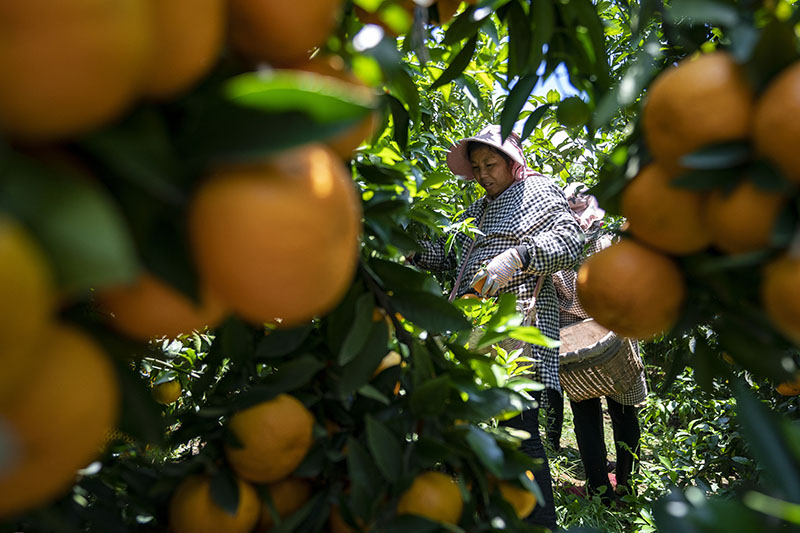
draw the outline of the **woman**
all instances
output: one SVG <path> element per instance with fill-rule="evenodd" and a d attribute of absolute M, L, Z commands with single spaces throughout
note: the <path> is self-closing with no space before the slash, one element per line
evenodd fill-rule
<path fill-rule="evenodd" d="M 638 454 L 640 435 L 637 406 L 645 400 L 647 393 L 645 375 L 643 371 L 632 387 L 622 394 L 606 397 L 607 404 L 614 436 L 616 457 L 616 478 L 613 484 L 608 470 L 607 452 L 604 439 L 601 398 L 593 398 L 577 402 L 570 400 L 576 438 L 587 481 L 587 490 L 590 494 L 599 492 L 604 501 L 611 501 L 617 494 L 621 494 L 630 489 L 630 480 L 635 458 Z M 587 236 L 588 247 L 586 255 L 590 255 L 612 244 L 612 236 L 602 231 L 602 220 L 605 212 L 599 208 L 595 197 L 579 192 L 584 184 L 574 182 L 564 190 L 578 223 Z M 590 317 L 578 302 L 575 288 L 576 270 L 570 269 L 554 274 L 553 279 L 560 303 L 560 324 L 562 328 Z M 626 339 L 623 346 L 634 351 L 638 358 L 638 343 L 634 340 Z"/>
<path fill-rule="evenodd" d="M 540 291 L 536 300 L 534 325 L 550 338 L 558 339 L 558 302 L 550 274 L 575 266 L 581 251 L 582 233 L 570 211 L 564 194 L 553 181 L 527 167 L 518 135 L 512 134 L 503 142 L 500 127 L 492 125 L 482 129 L 478 135 L 463 139 L 451 148 L 447 158 L 448 166 L 454 174 L 468 180 L 476 180 L 486 191 L 485 195 L 466 209 L 460 219 L 474 218 L 481 233 L 474 240 L 460 232 L 456 237 L 460 246 L 460 256 L 453 250 L 447 255 L 444 239 L 422 244 L 424 251 L 414 256 L 413 263 L 432 270 L 445 270 L 457 267 L 458 272 L 451 298 L 475 291 L 489 296 L 511 292 L 515 293 L 520 310 L 527 311 L 540 279 Z M 528 431 L 532 437 L 522 443 L 522 450 L 534 457 L 544 459 L 543 468 L 535 474 L 545 500 L 526 520 L 530 523 L 556 529 L 556 520 L 549 469 L 539 434 L 538 407 L 524 412 L 505 424 Z M 528 344 L 534 364 L 531 368 L 534 377 L 548 388 L 560 391 L 557 350 Z"/>

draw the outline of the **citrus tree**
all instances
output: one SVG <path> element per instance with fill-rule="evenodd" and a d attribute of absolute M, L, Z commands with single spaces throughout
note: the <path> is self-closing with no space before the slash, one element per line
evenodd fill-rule
<path fill-rule="evenodd" d="M 264 0 L 173 1 L 39 0 L 0 6 L 0 28 L 10 38 L 0 51 L 0 129 L 4 134 L 0 180 L 0 363 L 0 519 L 8 531 L 252 531 L 403 531 L 533 529 L 522 521 L 541 497 L 535 481 L 538 464 L 518 450 L 522 438 L 495 423 L 526 408 L 537 385 L 518 373 L 516 354 L 485 355 L 491 345 L 507 336 L 534 343 L 552 342 L 521 323 L 512 300 L 446 302 L 453 275 L 424 273 L 403 263 L 418 241 L 472 229 L 458 214 L 482 193 L 477 185 L 454 180 L 443 162 L 448 146 L 490 121 L 522 134 L 530 161 L 560 182 L 587 181 L 611 214 L 628 217 L 625 244 L 632 275 L 662 271 L 655 279 L 612 280 L 613 297 L 633 289 L 641 308 L 627 309 L 636 336 L 668 335 L 663 342 L 694 347 L 670 351 L 670 363 L 692 364 L 702 385 L 731 372 L 718 356 L 723 349 L 746 371 L 781 382 L 797 371 L 792 349 L 797 330 L 791 253 L 770 269 L 791 284 L 765 289 L 778 301 L 762 304 L 758 296 L 761 267 L 788 248 L 798 213 L 791 175 L 791 80 L 774 86 L 796 59 L 795 9 L 787 2 L 470 1 L 318 0 L 290 4 Z M 624 207 L 670 197 L 670 228 L 690 225 L 717 200 L 726 211 L 727 190 L 746 176 L 759 187 L 736 205 L 754 206 L 764 188 L 779 192 L 769 238 L 742 254 L 714 239 L 677 251 L 651 242 L 653 206 L 639 218 Z M 791 518 L 797 498 L 797 456 L 790 444 L 792 431 L 771 420 L 742 388 L 738 397 L 754 450 L 775 490 L 754 490 L 735 516 L 747 525 Z M 677 494 L 655 507 L 660 524 L 680 530 L 689 519 L 701 525 L 729 512 L 728 506 Z M 537 91 L 537 83 L 562 68 L 580 97 Z M 749 119 L 756 93 L 787 107 L 763 112 L 764 126 Z M 682 59 L 718 48 L 727 50 L 698 59 L 723 63 L 721 74 Z M 593 314 L 604 321 L 618 299 L 601 294 Z M 689 79 L 670 91 L 670 71 Z M 602 282 L 586 283 L 582 298 L 588 300 Z M 702 237 L 703 222 L 686 230 L 693 239 Z M 653 111 L 662 84 L 666 108 Z M 747 237 L 738 229 L 723 228 L 721 236 Z M 610 269 L 591 267 L 589 281 Z"/>

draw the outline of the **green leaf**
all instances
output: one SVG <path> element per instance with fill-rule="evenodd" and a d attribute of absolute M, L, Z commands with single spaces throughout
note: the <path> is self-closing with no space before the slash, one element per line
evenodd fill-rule
<path fill-rule="evenodd" d="M 532 38 L 531 39 L 531 48 L 529 56 L 529 65 L 531 73 L 537 71 L 544 55 L 544 46 L 551 40 L 555 25 L 555 13 L 553 7 L 553 3 L 549 0 L 531 0 L 529 11 Z"/>
<path fill-rule="evenodd" d="M 87 291 L 132 281 L 140 270 L 132 238 L 117 206 L 96 183 L 78 174 L 15 154 L 7 159 L 0 171 L 0 209 L 8 211 L 26 223 L 30 227 L 52 262 L 59 285 L 68 293 Z"/>
<path fill-rule="evenodd" d="M 298 349 L 308 337 L 311 332 L 314 328 L 310 325 L 303 326 L 289 329 L 279 329 L 271 331 L 258 341 L 254 356 L 258 359 L 281 357 L 289 354 Z"/>
<path fill-rule="evenodd" d="M 387 480 L 391 483 L 397 483 L 403 474 L 403 465 L 402 448 L 398 439 L 391 431 L 378 421 L 372 415 L 366 415 L 365 420 L 368 447 L 373 457 L 378 468 Z"/>
<path fill-rule="evenodd" d="M 371 378 L 373 373 L 382 359 L 388 352 L 388 325 L 383 321 L 372 322 L 364 345 L 361 350 L 352 361 L 343 367 L 338 385 L 339 393 L 343 395 L 347 395 L 365 385 Z"/>
<path fill-rule="evenodd" d="M 739 166 L 748 161 L 751 157 L 751 153 L 749 144 L 743 141 L 736 141 L 717 144 L 703 148 L 687 155 L 683 156 L 680 161 L 682 166 L 692 169 L 721 169 Z"/>
<path fill-rule="evenodd" d="M 475 51 L 477 40 L 477 35 L 471 37 L 450 64 L 431 86 L 429 90 L 434 90 L 450 82 L 459 76 L 469 64 Z"/>
<path fill-rule="evenodd" d="M 421 112 L 419 90 L 417 86 L 409 74 L 405 69 L 398 69 L 392 75 L 390 88 L 392 95 L 399 96 L 409 111 L 409 115 L 413 121 L 419 122 Z"/>
<path fill-rule="evenodd" d="M 239 487 L 233 474 L 229 469 L 223 468 L 219 468 L 211 478 L 210 483 L 210 493 L 212 502 L 213 502 L 231 516 L 236 516 L 239 505 Z"/>
<path fill-rule="evenodd" d="M 716 24 L 724 26 L 735 26 L 739 21 L 739 16 L 735 8 L 717 1 L 707 0 L 672 0 L 666 13 L 666 19 L 673 23 L 679 22 L 683 19 L 688 19 L 699 24 Z"/>
<path fill-rule="evenodd" d="M 476 454 L 484 466 L 492 473 L 496 475 L 500 475 L 503 467 L 504 459 L 503 451 L 492 436 L 476 426 L 472 425 L 469 428 L 466 440 L 470 447 Z"/>
<path fill-rule="evenodd" d="M 521 138 L 523 141 L 530 136 L 530 135 L 539 123 L 542 117 L 547 110 L 552 104 L 543 104 L 536 108 L 529 116 L 526 121 L 522 131 Z"/>
<path fill-rule="evenodd" d="M 255 333 L 252 326 L 245 322 L 240 318 L 236 316 L 229 316 L 216 330 L 215 348 L 222 352 L 224 356 L 229 358 L 236 363 L 243 363 L 247 361 L 252 357 L 255 346 Z"/>
<path fill-rule="evenodd" d="M 459 331 L 471 328 L 470 324 L 461 312 L 443 297 L 436 296 L 428 292 L 416 291 L 397 291 L 391 297 L 391 301 L 395 308 L 407 319 L 432 333 L 443 333 L 447 331 Z"/>
<path fill-rule="evenodd" d="M 452 384 L 448 376 L 441 376 L 425 382 L 415 388 L 411 396 L 410 403 L 411 408 L 414 413 L 420 416 L 431 416 L 441 414 L 447 407 L 447 402 Z"/>
<path fill-rule="evenodd" d="M 325 364 L 316 357 L 309 354 L 304 354 L 293 358 L 276 367 L 275 371 L 263 382 L 266 384 L 272 386 L 283 392 L 288 392 L 299 388 L 312 381 L 317 373 L 325 367 Z"/>
<path fill-rule="evenodd" d="M 374 108 L 374 95 L 371 90 L 351 83 L 320 75 L 299 70 L 285 70 L 281 69 L 268 72 L 248 73 L 237 76 L 228 81 L 224 88 L 225 95 L 240 106 L 276 113 L 300 111 L 308 115 L 314 120 L 321 123 L 327 123 L 361 119 Z"/>
<path fill-rule="evenodd" d="M 509 93 L 500 116 L 501 132 L 502 137 L 505 138 L 511 133 L 522 109 L 527 102 L 539 78 L 536 74 L 529 74 L 519 78 Z"/>
<path fill-rule="evenodd" d="M 450 46 L 461 41 L 465 38 L 470 37 L 474 37 L 479 28 L 489 19 L 491 12 L 483 13 L 481 17 L 477 19 L 475 18 L 476 10 L 473 6 L 469 6 L 451 25 L 447 31 L 442 44 Z"/>
<path fill-rule="evenodd" d="M 359 297 L 356 302 L 355 311 L 352 324 L 338 354 L 338 364 L 345 365 L 354 359 L 359 353 L 366 342 L 368 333 L 373 325 L 372 316 L 375 305 L 373 297 L 371 293 L 365 293 Z"/>
<path fill-rule="evenodd" d="M 509 328 L 508 335 L 511 338 L 528 343 L 549 348 L 557 348 L 560 344 L 558 340 L 551 339 L 543 334 L 538 328 L 531 326 L 518 326 L 516 327 Z"/>
<path fill-rule="evenodd" d="M 267 156 L 306 143 L 325 140 L 343 132 L 360 122 L 360 117 L 337 122 L 321 123 L 303 111 L 269 112 L 241 106 L 236 103 L 208 98 L 203 101 L 203 105 L 177 138 L 177 147 L 186 162 L 201 168 L 226 160 L 262 160 Z"/>
<path fill-rule="evenodd" d="M 391 291 L 414 290 L 422 290 L 438 296 L 442 296 L 442 289 L 433 277 L 412 267 L 402 265 L 396 262 L 375 258 L 370 258 L 369 266 L 378 277 L 386 289 Z"/>
<path fill-rule="evenodd" d="M 531 49 L 531 29 L 527 14 L 519 2 L 511 2 L 505 18 L 508 25 L 509 41 L 508 40 L 509 52 L 507 68 L 508 68 L 508 75 L 511 77 L 532 71 L 535 72 L 537 65 L 532 68 L 528 63 L 528 60 Z"/>
<path fill-rule="evenodd" d="M 394 123 L 394 138 L 401 150 L 406 151 L 408 144 L 408 139 L 410 123 L 410 118 L 407 110 L 401 101 L 390 95 L 384 95 L 385 98 L 388 99 Z"/>
<path fill-rule="evenodd" d="M 357 440 L 350 436 L 347 441 L 347 468 L 348 476 L 354 485 L 359 485 L 366 488 L 371 493 L 376 493 L 384 482 L 381 477 L 381 473 L 366 448 Z"/>
<path fill-rule="evenodd" d="M 782 422 L 774 413 L 753 397 L 751 392 L 741 383 L 737 381 L 735 386 L 737 403 L 737 410 L 747 442 L 751 451 L 762 468 L 765 476 L 771 481 L 770 485 L 778 490 L 789 502 L 800 503 L 800 458 L 792 454 L 783 435 Z"/>

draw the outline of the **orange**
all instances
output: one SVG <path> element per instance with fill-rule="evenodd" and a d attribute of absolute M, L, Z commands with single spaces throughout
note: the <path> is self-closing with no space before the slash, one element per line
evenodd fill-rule
<path fill-rule="evenodd" d="M 268 161 L 221 168 L 199 189 L 191 207 L 189 223 L 195 258 L 201 277 L 213 293 L 243 317 L 254 322 L 270 322 L 280 318 L 283 325 L 301 324 L 333 308 L 348 289 L 357 263 L 361 228 L 361 203 L 351 179 L 338 157 L 322 145 L 310 145 L 283 153 Z"/>
<path fill-rule="evenodd" d="M 149 0 L 152 6 L 154 21 L 153 37 L 155 42 L 149 62 L 144 89 L 146 94 L 159 99 L 169 98 L 188 89 L 204 75 L 214 64 L 220 53 L 224 38 L 227 19 L 227 5 L 225 0 Z"/>
<path fill-rule="evenodd" d="M 458 524 L 463 510 L 463 502 L 460 490 L 456 482 L 449 476 L 440 472 L 429 471 L 418 475 L 414 480 L 412 484 L 399 498 L 396 511 L 398 515 L 409 514 L 421 516 L 434 521 L 452 524 Z"/>
<path fill-rule="evenodd" d="M 784 396 L 795 396 L 800 395 L 800 377 L 798 377 L 793 380 L 780 383 L 776 388 L 776 391 L 780 394 Z"/>
<path fill-rule="evenodd" d="M 236 515 L 230 514 L 212 500 L 210 489 L 211 484 L 209 477 L 202 475 L 194 475 L 184 479 L 178 486 L 169 501 L 169 530 L 173 533 L 247 533 L 251 531 L 258 520 L 260 509 L 260 501 L 254 487 L 238 478 L 239 499 Z"/>
<path fill-rule="evenodd" d="M 312 484 L 307 480 L 299 478 L 290 477 L 270 484 L 266 487 L 275 510 L 281 519 L 288 517 L 300 509 L 304 504 L 310 500 L 312 493 Z M 256 531 L 261 532 L 266 532 L 273 528 L 275 522 L 269 508 L 265 502 L 262 505 L 260 517 Z"/>
<path fill-rule="evenodd" d="M 502 481 L 497 485 L 503 498 L 511 504 L 519 518 L 524 518 L 531 514 L 537 503 L 537 499 L 535 495 L 529 491 L 506 481 Z"/>
<path fill-rule="evenodd" d="M 471 287 L 479 294 L 483 294 L 483 289 L 486 281 L 486 277 L 484 277 L 480 279 Z"/>
<path fill-rule="evenodd" d="M 770 160 L 782 171 L 785 177 L 795 182 L 800 182 L 800 154 L 797 149 L 800 138 L 800 126 L 794 118 L 800 111 L 800 60 L 785 69 L 775 78 L 760 96 L 755 107 L 753 130 L 753 139 L 757 151 Z"/>
<path fill-rule="evenodd" d="M 312 431 L 315 419 L 309 410 L 297 399 L 287 394 L 281 394 L 275 398 L 236 413 L 230 418 L 229 429 L 242 446 L 225 445 L 225 454 L 232 467 L 242 479 L 258 483 L 271 483 L 286 477 L 300 464 L 313 443 Z"/>
<path fill-rule="evenodd" d="M 638 240 L 662 251 L 674 254 L 687 254 L 699 251 L 707 247 L 710 241 L 704 218 L 705 202 L 705 195 L 694 191 L 673 186 L 670 182 L 673 176 L 662 165 L 655 163 L 644 167 L 625 188 L 622 193 L 620 208 L 629 225 L 628 229 Z"/>
<path fill-rule="evenodd" d="M 113 287 L 99 291 L 97 298 L 99 306 L 108 313 L 110 325 L 122 333 L 141 340 L 165 336 L 171 338 L 197 330 L 201 330 L 206 326 L 215 327 L 224 315 L 223 306 L 211 295 L 205 296 L 202 306 L 192 302 L 189 297 L 152 275 L 144 274 L 133 285 Z"/>
<path fill-rule="evenodd" d="M 343 4 L 343 0 L 306 0 L 288 5 L 284 0 L 230 0 L 231 40 L 235 48 L 254 60 L 285 66 L 310 58 L 312 49 L 323 45 L 336 25 Z"/>
<path fill-rule="evenodd" d="M 0 368 L 0 400 L 14 388 L 38 356 L 30 352 L 51 319 L 54 301 L 54 288 L 50 268 L 42 252 L 25 229 L 14 220 L 0 215 Z"/>
<path fill-rule="evenodd" d="M 294 68 L 324 76 L 349 84 L 349 91 L 353 94 L 358 95 L 360 99 L 374 106 L 375 93 L 370 89 L 351 72 L 345 69 L 342 59 L 338 55 L 325 58 L 317 57 L 294 67 Z M 365 140 L 370 138 L 376 129 L 378 122 L 377 112 L 372 112 L 356 124 L 326 142 L 329 147 L 343 159 L 347 160 L 351 159 L 354 150 L 358 148 Z"/>
<path fill-rule="evenodd" d="M 3 42 L 0 53 L 0 127 L 10 135 L 30 141 L 48 141 L 82 134 L 108 122 L 124 112 L 138 95 L 151 48 L 151 22 L 150 3 L 138 0 L 28 0 L 24 2 L 7 1 L 0 3 L 0 32 Z"/>
<path fill-rule="evenodd" d="M 766 265 L 761 286 L 761 299 L 763 307 L 776 328 L 796 344 L 800 345 L 800 259 L 784 255 Z"/>
<path fill-rule="evenodd" d="M 752 122 L 754 93 L 746 78 L 742 69 L 728 52 L 717 51 L 694 58 L 686 58 L 663 71 L 651 84 L 647 92 L 642 114 L 642 124 L 645 141 L 654 157 L 667 166 L 677 166 L 681 157 L 709 144 L 748 138 Z"/>
<path fill-rule="evenodd" d="M 668 329 L 676 322 L 686 295 L 685 282 L 677 264 L 670 258 L 630 239 L 625 239 L 590 256 L 580 267 L 577 277 L 577 292 L 579 300 L 585 311 L 603 326 L 623 336 L 642 339 L 648 339 Z"/>
<path fill-rule="evenodd" d="M 152 390 L 153 396 L 157 402 L 166 405 L 173 403 L 181 397 L 182 391 L 182 387 L 179 380 L 175 379 L 155 385 Z"/>
<path fill-rule="evenodd" d="M 8 456 L 3 456 L 8 462 L 0 472 L 0 517 L 9 517 L 45 504 L 62 495 L 74 482 L 77 470 L 86 466 L 98 455 L 108 433 L 114 427 L 120 403 L 120 392 L 114 367 L 104 352 L 85 334 L 68 326 L 54 325 L 42 334 L 35 352 L 38 360 L 36 371 L 28 376 L 24 385 L 13 397 L 0 404 L 0 417 L 11 440 Z"/>
<path fill-rule="evenodd" d="M 787 199 L 783 194 L 759 189 L 749 180 L 745 179 L 728 194 L 720 190 L 714 191 L 709 197 L 706 214 L 707 225 L 713 245 L 721 251 L 730 254 L 746 253 L 762 249 L 770 244 L 772 232 L 779 214 Z"/>

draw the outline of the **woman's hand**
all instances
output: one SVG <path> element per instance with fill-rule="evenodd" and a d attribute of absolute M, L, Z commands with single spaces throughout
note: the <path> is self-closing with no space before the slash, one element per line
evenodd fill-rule
<path fill-rule="evenodd" d="M 470 284 L 478 293 L 493 296 L 502 288 L 506 286 L 517 271 L 522 268 L 523 263 L 519 253 L 516 249 L 511 248 L 497 256 L 490 261 L 487 266 L 478 271 L 472 280 Z"/>

